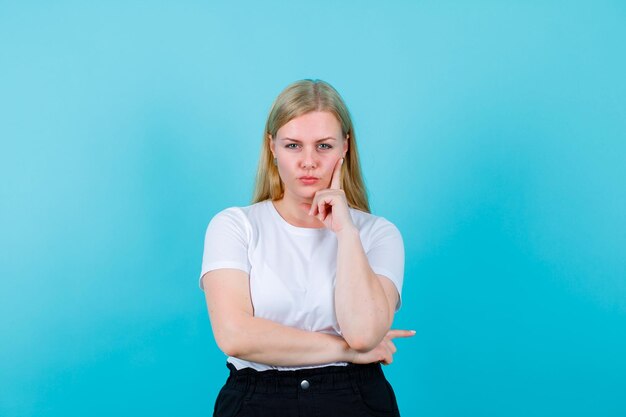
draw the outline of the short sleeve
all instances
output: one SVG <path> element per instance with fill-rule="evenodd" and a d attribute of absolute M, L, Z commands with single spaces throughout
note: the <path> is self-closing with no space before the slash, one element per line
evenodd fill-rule
<path fill-rule="evenodd" d="M 377 274 L 383 275 L 391 280 L 396 287 L 399 296 L 395 311 L 398 311 L 401 305 L 401 295 L 403 282 L 405 254 L 403 240 L 400 232 L 396 226 L 392 223 L 383 218 L 378 218 L 371 232 L 369 248 L 366 253 L 371 269 Z"/>
<path fill-rule="evenodd" d="M 214 216 L 208 225 L 205 236 L 204 247 L 201 272 L 199 282 L 200 289 L 203 289 L 202 276 L 210 271 L 223 268 L 228 268 L 239 269 L 249 274 L 251 267 L 248 258 L 248 252 L 249 232 L 248 221 L 241 209 L 234 207 L 222 211 Z"/>

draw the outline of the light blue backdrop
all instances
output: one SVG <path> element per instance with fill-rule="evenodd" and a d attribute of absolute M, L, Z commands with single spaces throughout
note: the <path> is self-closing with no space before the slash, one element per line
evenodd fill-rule
<path fill-rule="evenodd" d="M 115 1 L 87 2 L 0 1 L 0 416 L 208 416 L 226 374 L 225 359 L 213 341 L 202 293 L 197 286 L 205 227 L 212 216 L 224 207 L 249 204 L 264 120 L 272 100 L 286 84 L 301 78 L 322 78 L 340 90 L 354 115 L 373 212 L 397 223 L 405 239 L 407 257 L 403 307 L 397 317 L 396 327 L 417 329 L 414 339 L 399 341 L 394 364 L 385 368 L 405 416 L 546 416 L 626 416 L 626 53 L 626 4 L 621 1 L 504 1 L 304 2 Z"/>

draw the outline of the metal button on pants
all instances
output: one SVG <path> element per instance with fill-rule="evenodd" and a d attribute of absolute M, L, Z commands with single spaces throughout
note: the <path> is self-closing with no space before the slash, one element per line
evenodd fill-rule
<path fill-rule="evenodd" d="M 303 390 L 307 390 L 310 386 L 310 383 L 306 379 L 301 381 L 300 385 Z"/>

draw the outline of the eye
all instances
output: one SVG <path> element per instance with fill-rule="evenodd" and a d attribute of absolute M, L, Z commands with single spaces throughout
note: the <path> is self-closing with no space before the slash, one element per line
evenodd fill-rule
<path fill-rule="evenodd" d="M 286 145 L 285 144 L 285 148 L 290 149 L 296 149 L 298 145 L 299 144 L 294 143 L 290 143 Z"/>
<path fill-rule="evenodd" d="M 332 145 L 325 143 L 323 143 L 319 145 L 321 149 L 325 150 L 332 149 Z"/>

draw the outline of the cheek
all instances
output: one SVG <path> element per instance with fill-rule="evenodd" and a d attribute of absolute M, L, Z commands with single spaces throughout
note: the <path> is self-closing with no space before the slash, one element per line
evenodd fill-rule
<path fill-rule="evenodd" d="M 331 160 L 324 166 L 324 176 L 328 177 L 332 176 L 334 165 Z"/>
<path fill-rule="evenodd" d="M 291 177 L 294 170 L 289 160 L 287 159 L 279 159 L 278 166 L 279 175 L 280 175 L 282 180 L 287 179 Z"/>
<path fill-rule="evenodd" d="M 341 157 L 341 153 L 339 153 L 331 156 L 324 161 L 324 168 L 323 166 L 324 172 L 328 175 L 332 175 L 334 169 L 338 161 Z"/>

